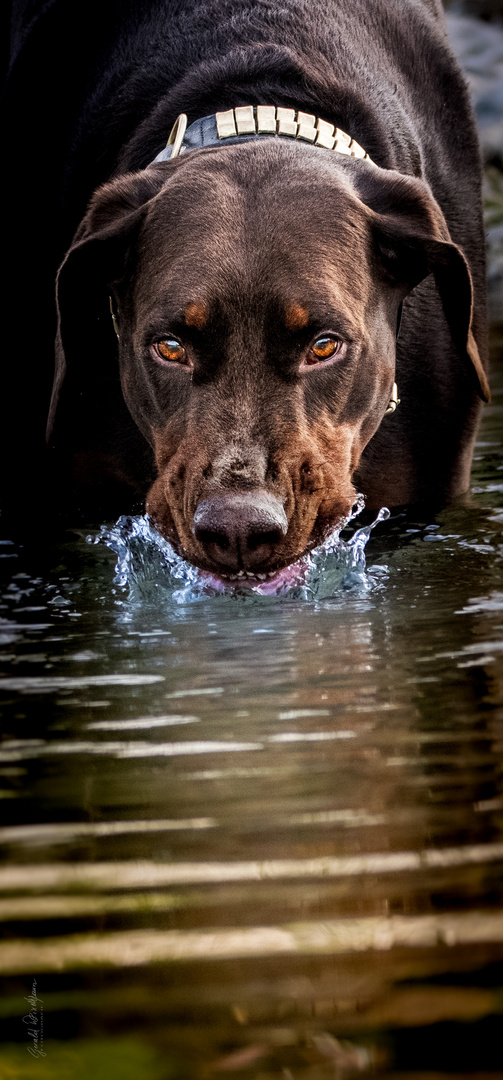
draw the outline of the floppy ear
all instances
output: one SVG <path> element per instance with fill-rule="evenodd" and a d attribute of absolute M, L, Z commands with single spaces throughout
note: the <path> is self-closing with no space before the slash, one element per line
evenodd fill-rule
<path fill-rule="evenodd" d="M 358 171 L 355 181 L 358 194 L 370 211 L 378 251 L 387 273 L 396 283 L 406 286 L 408 292 L 430 273 L 433 273 L 453 342 L 472 367 L 475 375 L 478 395 L 486 402 L 490 400 L 490 391 L 487 377 L 472 330 L 473 296 L 472 278 L 467 261 L 460 247 L 452 243 L 445 219 L 427 184 L 423 181 L 394 172 L 368 166 Z"/>
<path fill-rule="evenodd" d="M 57 415 L 63 406 L 67 412 L 63 425 L 72 428 L 81 420 L 86 425 L 92 424 L 95 411 L 110 415 L 109 400 L 111 393 L 127 424 L 132 421 L 123 401 L 120 390 L 115 338 L 110 317 L 109 302 L 110 282 L 122 279 L 126 269 L 128 252 L 134 243 L 149 201 L 157 195 L 166 179 L 166 165 L 152 167 L 141 172 L 124 176 L 105 185 L 96 192 L 58 273 L 56 285 L 57 316 L 58 320 L 55 347 L 55 373 L 47 429 L 47 439 L 52 442 L 55 431 Z M 62 427 L 58 416 L 58 431 Z"/>
<path fill-rule="evenodd" d="M 122 393 L 116 341 L 109 308 L 110 284 L 123 280 L 129 271 L 129 258 L 149 202 L 158 194 L 167 178 L 168 165 L 164 163 L 113 181 L 96 192 L 58 273 L 56 290 L 58 323 L 55 347 L 55 372 L 47 429 L 47 440 L 54 453 L 51 458 L 59 498 L 100 513 L 112 513 L 111 507 L 136 509 L 156 474 L 152 450 L 130 415 Z"/>

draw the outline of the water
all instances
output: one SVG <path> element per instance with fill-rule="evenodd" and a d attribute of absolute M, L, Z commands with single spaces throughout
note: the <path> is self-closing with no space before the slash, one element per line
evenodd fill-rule
<path fill-rule="evenodd" d="M 22 1077 L 132 1077 L 136 1080 L 195 1080 L 221 1075 L 306 1080 L 367 1076 L 503 1076 L 501 1028 L 503 801 L 500 757 L 503 744 L 503 373 L 494 364 L 492 404 L 486 408 L 476 452 L 471 493 L 430 519 L 396 514 L 359 533 L 357 518 L 277 597 L 239 589 L 221 595 L 177 562 L 143 518 L 69 532 L 49 547 L 17 548 L 6 535 L 0 548 L 3 741 L 0 754 L 3 866 L 0 870 L 0 965 L 4 974 L 0 1014 L 0 1075 Z"/>

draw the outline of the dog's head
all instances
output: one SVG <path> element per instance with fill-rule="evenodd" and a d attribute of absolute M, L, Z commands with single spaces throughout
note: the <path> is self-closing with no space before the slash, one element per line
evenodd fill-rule
<path fill-rule="evenodd" d="M 452 244 L 441 212 L 424 182 L 304 145 L 277 140 L 266 141 L 198 151 L 113 181 L 97 192 L 59 274 L 58 293 L 60 313 L 53 418 L 65 372 L 72 370 L 76 387 L 89 369 L 100 379 L 88 331 L 81 333 L 84 318 L 98 337 L 111 293 L 116 320 L 122 393 L 131 415 L 153 451 L 157 475 L 147 494 L 147 508 L 158 528 L 188 560 L 219 575 L 269 574 L 299 558 L 348 515 L 355 498 L 352 477 L 364 449 L 385 416 L 394 380 L 397 315 L 406 293 L 433 271 L 453 337 L 474 366 L 483 396 L 488 389 L 470 332 L 471 280 L 462 252 Z"/>

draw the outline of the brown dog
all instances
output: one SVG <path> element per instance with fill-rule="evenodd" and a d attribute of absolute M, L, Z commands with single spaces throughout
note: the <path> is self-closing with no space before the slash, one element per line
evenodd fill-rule
<path fill-rule="evenodd" d="M 231 15 L 221 2 L 219 30 L 214 35 L 195 4 L 186 5 L 185 28 L 190 24 L 193 66 L 159 90 L 159 54 L 152 45 L 154 74 L 138 63 L 136 75 L 143 116 L 135 122 L 134 78 L 127 78 L 121 116 L 129 115 L 129 132 L 113 178 L 95 193 L 59 273 L 57 362 L 50 425 L 56 447 L 72 464 L 68 485 L 93 489 L 110 475 L 146 494 L 146 506 L 158 528 L 189 561 L 225 577 L 270 575 L 319 543 L 348 513 L 360 489 L 371 507 L 450 499 L 467 488 L 481 396 L 485 400 L 484 246 L 481 226 L 478 153 L 466 91 L 446 42 L 440 6 L 435 1 L 333 0 L 327 11 L 293 0 L 285 6 L 236 4 Z M 147 23 L 161 39 L 166 5 L 151 4 L 146 22 L 121 32 L 142 57 Z M 180 103 L 192 123 L 180 154 L 158 153 Z M 122 395 L 136 427 L 135 434 L 116 388 L 116 346 L 106 311 L 111 295 Z M 96 141 L 97 115 L 105 109 L 101 80 L 87 125 Z M 116 104 L 119 85 L 117 51 L 107 85 Z M 170 41 L 175 58 L 183 53 L 177 29 Z M 401 404 L 389 414 L 396 381 Z M 268 115 L 275 127 L 263 130 Z"/>

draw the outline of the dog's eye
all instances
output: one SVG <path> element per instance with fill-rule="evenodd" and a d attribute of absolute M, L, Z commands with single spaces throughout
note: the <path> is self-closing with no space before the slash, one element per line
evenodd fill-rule
<path fill-rule="evenodd" d="M 177 339 L 173 338 L 166 338 L 154 343 L 153 350 L 162 360 L 169 361 L 184 365 L 191 365 L 185 349 Z"/>
<path fill-rule="evenodd" d="M 307 365 L 312 366 L 334 358 L 341 358 L 344 354 L 346 350 L 346 343 L 339 338 L 333 335 L 322 335 L 311 346 L 305 358 L 302 366 Z"/>
<path fill-rule="evenodd" d="M 337 346 L 343 344 L 330 337 L 322 337 L 317 340 L 312 347 L 312 351 L 317 359 L 327 359 L 333 355 L 337 349 Z"/>

